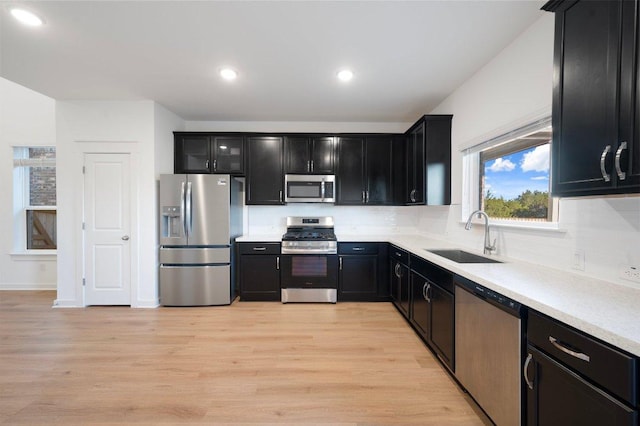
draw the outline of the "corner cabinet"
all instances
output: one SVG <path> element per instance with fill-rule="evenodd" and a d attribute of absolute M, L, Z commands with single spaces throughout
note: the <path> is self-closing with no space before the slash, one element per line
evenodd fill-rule
<path fill-rule="evenodd" d="M 175 174 L 188 173 L 219 173 L 237 175 L 245 174 L 244 161 L 244 137 L 240 135 L 231 135 L 191 132 L 174 132 L 174 170 Z"/>
<path fill-rule="evenodd" d="M 248 170 L 246 181 L 246 204 L 251 205 L 280 205 L 284 204 L 283 145 L 283 137 L 277 136 L 249 136 L 246 142 Z"/>
<path fill-rule="evenodd" d="M 552 193 L 556 196 L 578 196 L 632 193 L 640 192 L 640 156 L 639 135 L 640 119 L 639 66 L 638 1 L 613 0 L 609 1 L 554 1 L 547 3 L 542 9 L 555 12 L 555 32 L 552 119 L 553 129 L 552 154 Z"/>
<path fill-rule="evenodd" d="M 399 204 L 412 205 L 449 205 L 451 201 L 451 131 L 452 115 L 424 115 L 406 132 L 404 149 L 406 167 L 396 167 L 403 172 L 405 176 L 398 176 L 399 188 Z"/>
<path fill-rule="evenodd" d="M 393 205 L 392 184 L 393 135 L 388 135 L 382 136 L 351 136 L 338 138 L 337 204 L 346 205 Z"/>
<path fill-rule="evenodd" d="M 410 301 L 409 294 L 409 281 L 410 277 L 409 266 L 409 253 L 393 245 L 389 245 L 389 267 L 391 300 L 396 307 L 406 319 L 409 319 L 409 305 Z"/>
<path fill-rule="evenodd" d="M 387 260 L 387 243 L 366 242 L 362 243 L 338 243 L 339 266 L 338 301 L 389 301 L 389 282 L 386 274 Z"/>

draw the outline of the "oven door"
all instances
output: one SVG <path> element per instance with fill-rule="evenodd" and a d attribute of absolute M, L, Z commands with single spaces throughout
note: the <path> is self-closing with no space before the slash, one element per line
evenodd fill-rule
<path fill-rule="evenodd" d="M 300 255 L 281 255 L 281 288 L 329 288 L 336 289 L 338 278 L 338 255 L 298 254 Z"/>

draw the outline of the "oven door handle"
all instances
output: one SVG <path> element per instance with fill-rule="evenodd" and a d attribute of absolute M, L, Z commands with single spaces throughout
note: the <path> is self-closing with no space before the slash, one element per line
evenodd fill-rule
<path fill-rule="evenodd" d="M 343 270 L 343 258 L 341 257 L 339 257 L 339 270 Z"/>

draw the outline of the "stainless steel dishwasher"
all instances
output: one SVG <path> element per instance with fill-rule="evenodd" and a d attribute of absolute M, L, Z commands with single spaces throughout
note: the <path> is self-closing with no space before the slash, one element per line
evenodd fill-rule
<path fill-rule="evenodd" d="M 456 365 L 455 374 L 458 380 L 496 425 L 520 425 L 522 421 L 521 401 L 523 392 L 520 373 L 522 362 L 521 305 L 514 301 L 462 277 L 455 276 L 455 331 Z"/>

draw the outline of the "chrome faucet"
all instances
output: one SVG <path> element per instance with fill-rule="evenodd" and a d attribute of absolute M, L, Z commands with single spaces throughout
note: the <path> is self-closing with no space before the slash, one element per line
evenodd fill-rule
<path fill-rule="evenodd" d="M 483 254 L 491 254 L 491 252 L 496 250 L 496 240 L 495 238 L 492 245 L 490 242 L 489 219 L 487 214 L 481 210 L 476 210 L 470 215 L 465 225 L 465 230 L 470 230 L 472 226 L 472 219 L 477 213 L 478 217 L 484 216 L 485 222 L 484 247 Z"/>

